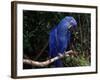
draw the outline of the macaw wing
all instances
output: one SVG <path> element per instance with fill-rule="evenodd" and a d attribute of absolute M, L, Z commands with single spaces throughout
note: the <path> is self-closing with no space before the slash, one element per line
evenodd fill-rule
<path fill-rule="evenodd" d="M 66 48 L 67 49 L 70 42 L 70 38 L 71 34 L 69 31 L 65 32 L 67 31 L 63 32 L 59 32 L 57 38 L 58 36 L 58 42 L 57 40 L 58 44 L 58 50 L 60 53 L 64 53 L 65 50 L 66 52 Z M 62 35 L 63 34 L 65 35 Z"/>
<path fill-rule="evenodd" d="M 55 28 L 51 30 L 49 37 L 49 55 L 50 57 L 54 57 L 57 56 L 58 51 L 57 50 L 56 38 L 55 34 L 56 36 L 56 28 Z"/>

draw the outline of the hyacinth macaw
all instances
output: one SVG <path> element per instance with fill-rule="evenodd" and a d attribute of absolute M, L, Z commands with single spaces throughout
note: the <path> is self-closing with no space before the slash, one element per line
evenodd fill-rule
<path fill-rule="evenodd" d="M 71 16 L 67 16 L 61 20 L 58 25 L 53 28 L 50 32 L 49 37 L 49 57 L 53 58 L 54 57 L 59 55 L 59 53 L 64 54 L 64 51 L 66 51 L 68 47 L 69 43 L 70 45 L 70 40 L 72 32 L 71 29 L 74 30 L 76 28 L 77 24 L 76 20 L 72 17 Z M 57 59 L 54 63 L 54 66 L 57 67 L 63 67 L 63 64 L 60 58 L 58 61 Z"/>

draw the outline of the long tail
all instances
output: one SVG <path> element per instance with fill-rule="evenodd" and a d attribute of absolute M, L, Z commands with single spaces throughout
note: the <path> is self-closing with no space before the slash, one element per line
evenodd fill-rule
<path fill-rule="evenodd" d="M 54 64 L 55 67 L 63 67 L 63 63 L 62 60 L 58 59 L 60 60 L 55 61 Z"/>

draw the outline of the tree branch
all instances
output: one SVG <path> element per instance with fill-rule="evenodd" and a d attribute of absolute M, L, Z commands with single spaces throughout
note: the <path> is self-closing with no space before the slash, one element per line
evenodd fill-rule
<path fill-rule="evenodd" d="M 42 67 L 46 66 L 55 61 L 64 57 L 64 56 L 68 56 L 74 54 L 74 51 L 70 50 L 68 51 L 63 54 L 59 53 L 59 55 L 55 57 L 45 61 L 41 62 L 28 59 L 23 59 L 23 63 L 28 64 L 33 66 Z"/>

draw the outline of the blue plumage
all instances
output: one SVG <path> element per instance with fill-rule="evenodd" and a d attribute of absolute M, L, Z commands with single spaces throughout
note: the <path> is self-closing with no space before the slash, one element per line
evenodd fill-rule
<path fill-rule="evenodd" d="M 49 52 L 49 56 L 52 58 L 59 55 L 57 54 L 59 53 L 63 54 L 64 52 L 65 50 L 66 52 L 66 48 L 67 49 L 69 44 L 70 44 L 71 31 L 69 30 L 72 26 L 72 28 L 76 28 L 77 24 L 76 20 L 72 17 L 70 16 L 66 16 L 66 17 L 62 19 L 58 25 L 53 28 L 50 32 L 49 39 L 49 50 L 50 48 Z M 61 60 L 60 59 L 56 61 L 55 60 L 54 65 L 56 67 L 63 67 L 63 64 Z"/>

